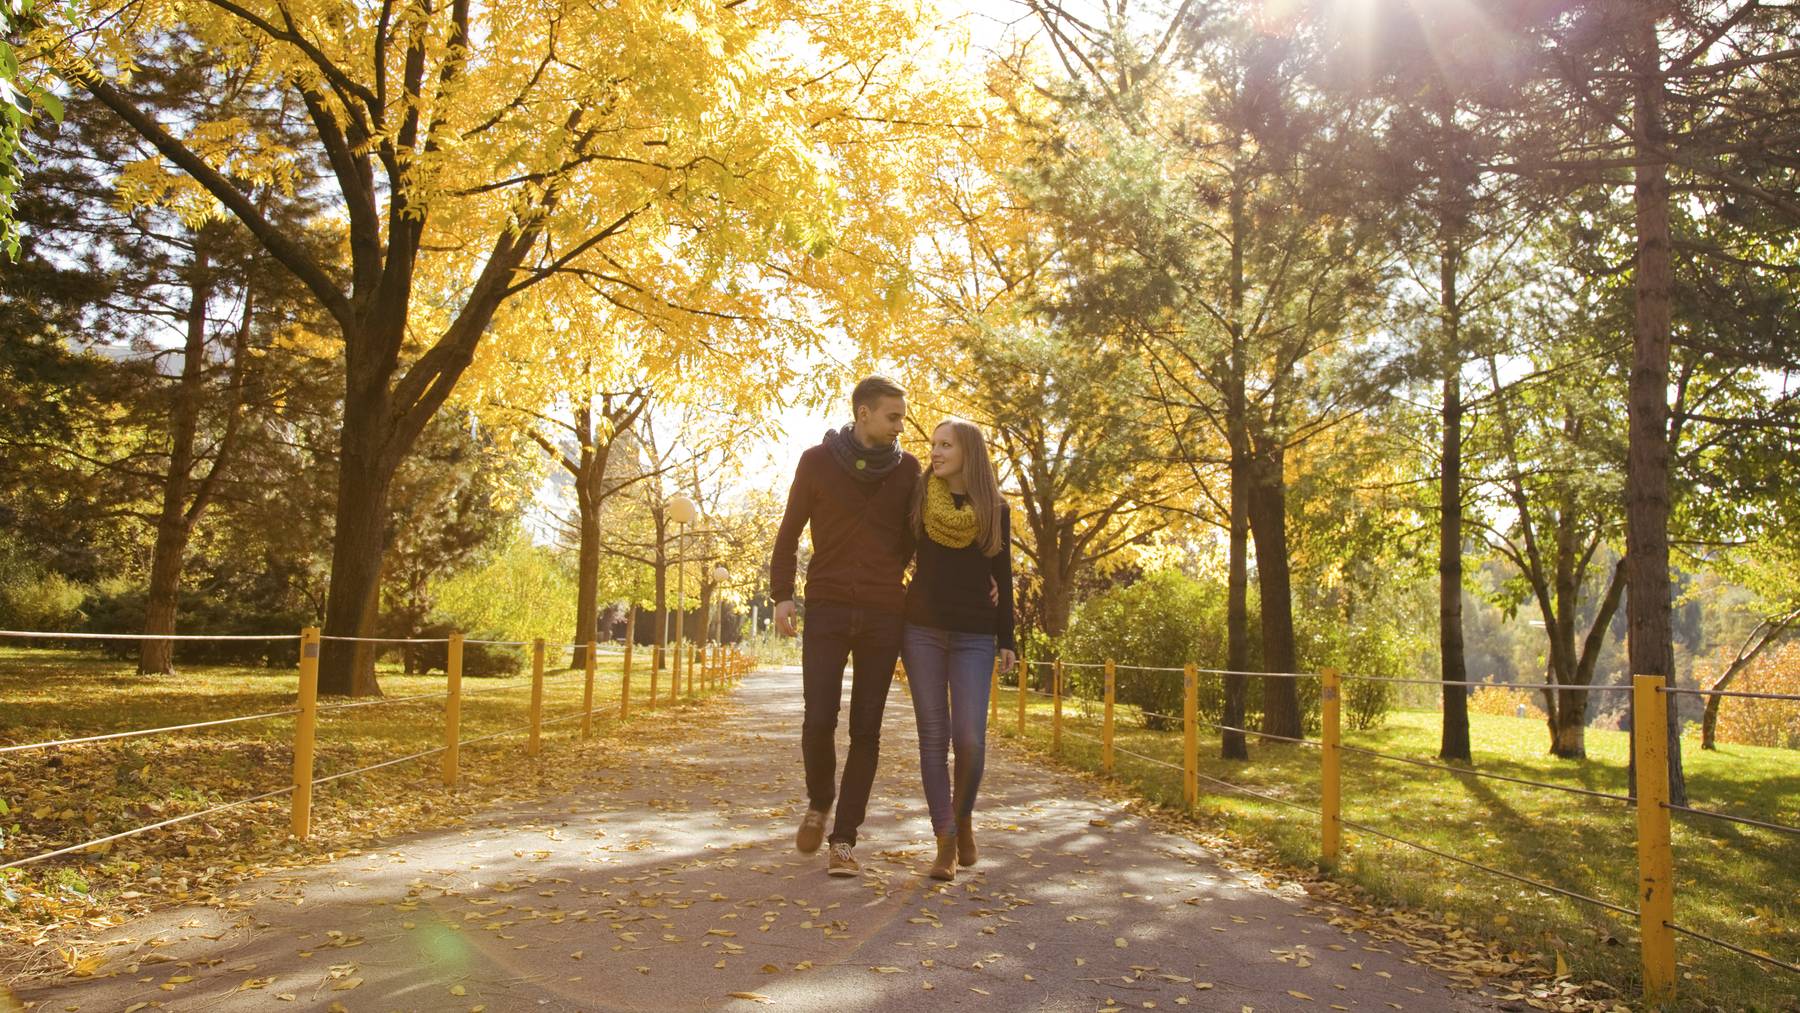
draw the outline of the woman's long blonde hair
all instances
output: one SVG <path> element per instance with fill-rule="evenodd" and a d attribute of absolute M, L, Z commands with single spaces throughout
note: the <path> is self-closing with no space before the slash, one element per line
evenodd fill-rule
<path fill-rule="evenodd" d="M 935 442 L 939 430 L 946 426 L 951 426 L 954 439 L 962 455 L 962 475 L 969 503 L 975 515 L 977 524 L 976 543 L 986 557 L 995 557 L 1005 548 L 1001 515 L 1008 507 L 1000 492 L 997 476 L 981 428 L 966 419 L 952 417 L 944 419 L 933 427 L 931 439 Z M 924 473 L 919 480 L 911 511 L 911 524 L 916 536 L 924 538 L 924 504 L 931 475 L 928 457 Z"/>

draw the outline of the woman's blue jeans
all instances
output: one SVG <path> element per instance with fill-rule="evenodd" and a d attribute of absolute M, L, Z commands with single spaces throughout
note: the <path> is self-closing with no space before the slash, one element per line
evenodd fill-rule
<path fill-rule="evenodd" d="M 985 742 L 992 669 L 997 654 L 996 639 L 993 635 L 956 632 L 908 623 L 903 630 L 901 650 L 917 723 L 923 786 L 936 836 L 956 834 L 958 823 L 970 821 L 984 766 Z M 954 788 L 948 759 L 950 746 L 954 745 Z"/>

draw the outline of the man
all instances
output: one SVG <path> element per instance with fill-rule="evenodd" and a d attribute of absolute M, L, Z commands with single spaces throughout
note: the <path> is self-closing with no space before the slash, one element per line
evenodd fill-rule
<path fill-rule="evenodd" d="M 903 620 L 903 574 L 914 547 L 908 519 L 921 465 L 897 444 L 907 410 L 903 389 L 885 377 L 871 376 L 857 383 L 852 396 L 854 424 L 830 432 L 800 458 L 774 548 L 770 576 L 777 631 L 784 636 L 795 636 L 795 590 L 800 531 L 811 523 L 813 552 L 806 576 L 807 619 L 802 658 L 805 709 L 802 742 L 809 806 L 796 835 L 796 847 L 805 854 L 818 850 L 834 797 L 837 806 L 827 870 L 831 876 L 854 877 L 860 871 L 852 851 L 865 813 L 878 761 L 881 724 L 899 650 Z M 840 789 L 835 784 L 835 733 L 847 659 L 852 665 L 848 750 Z"/>

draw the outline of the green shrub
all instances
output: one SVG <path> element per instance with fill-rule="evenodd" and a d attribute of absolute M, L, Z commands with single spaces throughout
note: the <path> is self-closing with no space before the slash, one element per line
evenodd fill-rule
<path fill-rule="evenodd" d="M 472 677 L 510 675 L 519 673 L 524 668 L 527 648 L 485 643 L 465 643 L 463 651 L 463 674 Z M 418 672 L 447 671 L 448 657 L 448 643 L 434 643 L 406 644 L 409 670 Z M 434 640 L 447 637 L 456 627 L 448 623 L 433 623 L 418 632 L 418 637 Z M 511 639 L 497 631 L 466 633 L 466 640 L 487 641 Z"/>
<path fill-rule="evenodd" d="M 291 634 L 314 622 L 311 611 L 290 601 L 282 588 L 271 588 L 265 593 L 247 587 L 234 589 L 232 594 L 205 594 L 185 589 L 179 595 L 176 628 L 179 635 L 248 636 Z M 297 641 L 177 641 L 172 649 L 176 664 L 242 664 L 287 669 L 298 663 Z M 86 598 L 83 608 L 87 615 L 84 632 L 141 634 L 145 622 L 147 593 L 140 585 L 110 582 Z M 123 659 L 137 655 L 141 643 L 135 640 L 108 640 L 97 643 L 100 654 Z"/>
<path fill-rule="evenodd" d="M 1079 606 L 1061 643 L 1063 660 L 1073 663 L 1065 673 L 1069 694 L 1092 699 L 1104 695 L 1103 670 L 1093 666 L 1111 657 L 1118 665 L 1116 701 L 1139 711 L 1144 726 L 1157 731 L 1179 727 L 1183 708 L 1183 678 L 1178 671 L 1141 671 L 1132 667 L 1178 668 L 1191 661 L 1199 667 L 1197 702 L 1200 721 L 1220 725 L 1224 714 L 1227 649 L 1227 588 L 1222 582 L 1196 580 L 1178 572 L 1162 571 L 1091 597 Z M 1312 673 L 1331 665 L 1356 678 L 1345 682 L 1343 720 L 1354 730 L 1378 725 L 1394 702 L 1394 684 L 1382 681 L 1403 675 L 1419 646 L 1405 634 L 1386 626 L 1348 626 L 1332 613 L 1296 608 L 1296 648 L 1299 672 Z M 1304 733 L 1313 736 L 1320 730 L 1320 681 L 1315 678 L 1296 679 Z M 1262 721 L 1263 680 L 1252 678 L 1246 687 L 1244 729 L 1256 729 Z M 1262 666 L 1259 606 L 1253 590 L 1249 604 L 1250 670 Z"/>
<path fill-rule="evenodd" d="M 567 639 L 578 593 L 574 569 L 567 555 L 534 543 L 528 533 L 520 532 L 513 541 L 486 563 L 432 582 L 429 594 L 435 603 L 434 622 L 468 631 L 490 631 L 496 636 L 480 638 L 528 642 L 540 636 L 553 643 Z"/>
<path fill-rule="evenodd" d="M 85 620 L 80 607 L 88 592 L 83 586 L 47 569 L 11 547 L 0 547 L 0 627 L 15 629 L 69 631 L 78 629 Z"/>
<path fill-rule="evenodd" d="M 1183 677 L 1180 672 L 1139 670 L 1179 667 L 1191 661 L 1204 669 L 1223 669 L 1226 661 L 1226 594 L 1223 585 L 1198 581 L 1174 571 L 1160 571 L 1127 586 L 1110 589 L 1081 603 L 1062 642 L 1064 660 L 1078 664 L 1065 672 L 1071 693 L 1092 698 L 1104 695 L 1104 672 L 1092 666 L 1110 658 L 1118 663 L 1116 698 L 1120 704 L 1138 709 L 1144 726 L 1157 731 L 1179 726 L 1184 705 Z M 1199 718 L 1217 724 L 1225 709 L 1223 676 L 1204 672 L 1198 686 Z M 1253 686 L 1246 697 L 1258 696 Z"/>
<path fill-rule="evenodd" d="M 1420 650 L 1416 638 L 1386 625 L 1349 625 L 1330 614 L 1308 614 L 1300 627 L 1304 632 L 1299 650 L 1309 671 L 1334 666 L 1343 674 L 1343 720 L 1350 729 L 1365 730 L 1380 725 L 1395 703 L 1397 686 L 1388 680 L 1403 677 L 1412 669 L 1411 660 Z"/>

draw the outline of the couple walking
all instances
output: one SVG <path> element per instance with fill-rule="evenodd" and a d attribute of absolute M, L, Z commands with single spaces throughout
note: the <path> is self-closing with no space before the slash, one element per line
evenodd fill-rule
<path fill-rule="evenodd" d="M 806 576 L 807 617 L 802 649 L 804 700 L 802 747 L 809 803 L 795 839 L 800 852 L 817 851 L 834 799 L 838 808 L 829 837 L 828 874 L 848 877 L 860 872 L 853 851 L 876 771 L 882 720 L 897 657 L 904 657 L 918 728 L 921 776 L 938 848 L 929 876 L 951 881 L 957 865 L 974 865 L 978 856 L 973 829 L 974 804 L 983 769 L 990 676 L 997 656 L 1004 671 L 1015 665 L 1009 517 L 981 431 L 969 421 L 946 419 L 932 430 L 928 469 L 898 446 L 906 412 L 905 392 L 891 380 L 876 376 L 858 382 L 852 397 L 854 424 L 831 432 L 800 458 L 773 553 L 770 580 L 778 632 L 795 635 L 797 550 L 800 533 L 810 522 L 814 549 Z M 835 734 L 847 660 L 852 668 L 848 750 L 840 788 L 836 782 Z M 909 561 L 914 564 L 910 584 L 904 580 Z M 954 778 L 948 757 L 954 744 Z"/>

